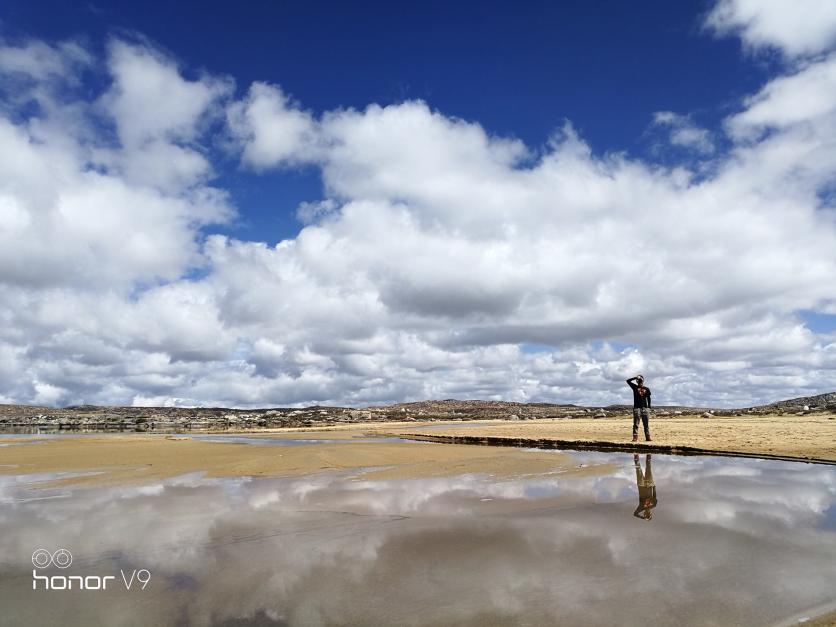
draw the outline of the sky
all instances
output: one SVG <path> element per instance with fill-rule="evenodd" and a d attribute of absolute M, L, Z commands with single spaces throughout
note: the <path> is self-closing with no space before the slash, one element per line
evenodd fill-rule
<path fill-rule="evenodd" d="M 739 407 L 836 390 L 836 4 L 825 0 L 710 0 L 690 2 L 424 3 L 251 2 L 231 9 L 228 3 L 30 2 L 7 0 L 0 9 L 0 402 L 47 405 L 94 404 L 262 407 L 331 404 L 356 406 L 426 399 L 467 398 L 602 405 L 630 401 L 625 378 L 643 372 L 657 403 Z"/>

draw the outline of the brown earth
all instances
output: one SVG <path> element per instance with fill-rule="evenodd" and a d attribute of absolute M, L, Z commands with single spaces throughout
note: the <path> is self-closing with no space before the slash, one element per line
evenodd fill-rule
<path fill-rule="evenodd" d="M 541 474 L 558 470 L 585 473 L 591 470 L 574 468 L 568 456 L 546 451 L 534 453 L 512 448 L 494 449 L 461 445 L 403 442 L 357 442 L 286 446 L 207 442 L 184 436 L 129 435 L 85 435 L 77 437 L 49 439 L 25 438 L 38 444 L 23 444 L 24 439 L 0 438 L 7 446 L 0 447 L 0 474 L 73 473 L 97 473 L 81 476 L 48 479 L 50 485 L 87 483 L 142 482 L 195 472 L 204 472 L 209 476 L 270 476 L 307 474 L 326 471 L 365 470 L 363 478 L 388 478 L 447 475 L 482 472 L 503 475 Z M 354 427 L 351 433 L 287 433 L 289 437 L 323 437 L 341 439 L 361 436 L 365 430 Z"/>
<path fill-rule="evenodd" d="M 367 442 L 364 437 L 385 435 L 454 436 L 476 439 L 495 438 L 529 447 L 539 441 L 618 446 L 626 449 L 664 451 L 688 448 L 697 451 L 836 462 L 836 421 L 822 414 L 806 416 L 769 416 L 712 418 L 655 417 L 651 419 L 653 443 L 630 443 L 631 419 L 621 418 L 543 420 L 518 422 L 498 421 L 471 422 L 467 428 L 456 424 L 432 429 L 417 423 L 387 423 L 368 425 L 345 425 L 276 431 L 255 437 L 358 439 L 354 442 L 288 446 L 268 446 L 209 442 L 182 436 L 136 434 L 122 435 L 87 435 L 65 438 L 0 438 L 0 474 L 71 473 L 98 473 L 82 477 L 64 478 L 58 481 L 77 483 L 95 483 L 119 481 L 146 481 L 193 472 L 205 472 L 208 476 L 293 475 L 354 469 L 372 470 L 363 476 L 377 478 L 443 475 L 478 472 L 506 475 L 532 474 L 570 469 L 569 457 L 552 451 L 533 452 L 511 447 L 487 447 L 445 443 Z M 28 440 L 38 444 L 20 444 Z"/>
<path fill-rule="evenodd" d="M 735 453 L 758 456 L 795 458 L 807 460 L 836 461 L 836 421 L 826 414 L 800 416 L 711 417 L 650 417 L 652 443 L 645 443 L 642 432 L 638 444 L 631 444 L 632 418 L 614 418 L 528 421 L 524 422 L 485 422 L 479 427 L 462 428 L 455 425 L 442 429 L 423 429 L 415 424 L 406 428 L 390 429 L 391 433 L 476 438 L 492 438 L 558 441 L 590 444 L 621 445 L 639 450 L 655 450 L 661 452 L 674 449 L 693 449 L 706 452 Z"/>

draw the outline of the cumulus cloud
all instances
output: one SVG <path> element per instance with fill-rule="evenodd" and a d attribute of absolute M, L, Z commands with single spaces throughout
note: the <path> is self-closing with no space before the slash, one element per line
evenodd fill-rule
<path fill-rule="evenodd" d="M 666 129 L 669 133 L 669 141 L 673 145 L 691 149 L 704 154 L 708 154 L 714 151 L 714 145 L 709 131 L 697 126 L 686 116 L 667 111 L 654 113 L 653 121 L 656 126 Z"/>
<path fill-rule="evenodd" d="M 768 47 L 778 49 L 787 57 L 794 57 L 820 53 L 831 49 L 836 43 L 836 4 L 828 0 L 797 0 L 791 3 L 780 0 L 719 0 L 708 14 L 705 25 L 720 35 L 735 34 L 740 36 L 745 45 L 753 49 Z"/>
<path fill-rule="evenodd" d="M 773 79 L 757 93 L 746 99 L 744 110 L 726 121 L 730 132 L 737 139 L 750 138 L 771 130 L 787 130 L 793 127 L 811 129 L 831 123 L 836 106 L 836 99 L 832 96 L 836 90 L 836 54 L 803 67 L 793 73 Z"/>
<path fill-rule="evenodd" d="M 550 148 L 533 166 L 523 164 L 528 151 L 517 142 L 491 137 L 479 125 L 447 118 L 419 102 L 325 115 L 319 130 L 327 147 L 319 157 L 328 192 L 345 201 L 338 211 L 273 249 L 258 246 L 259 261 L 277 268 L 293 267 L 304 279 L 293 279 L 306 293 L 318 284 L 322 298 L 336 290 L 344 312 L 362 311 L 362 326 L 337 330 L 334 340 L 364 329 L 369 340 L 400 329 L 416 332 L 421 341 L 444 352 L 449 366 L 456 357 L 476 355 L 474 347 L 510 347 L 503 364 L 488 375 L 474 360 L 461 371 L 478 370 L 486 383 L 481 387 L 463 373 L 456 395 L 489 391 L 513 366 L 520 367 L 516 387 L 501 394 L 521 399 L 555 394 L 543 383 L 553 376 L 567 386 L 561 391 L 590 399 L 596 388 L 621 377 L 588 350 L 570 373 L 556 364 L 572 352 L 551 354 L 547 360 L 520 354 L 515 346 L 528 343 L 568 346 L 594 339 L 616 339 L 659 351 L 652 359 L 671 372 L 668 389 L 675 385 L 678 398 L 698 388 L 705 391 L 690 397 L 696 401 L 712 384 L 702 385 L 700 373 L 776 367 L 809 351 L 828 368 L 832 357 L 818 353 L 820 341 L 799 323 L 793 312 L 802 307 L 816 308 L 830 296 L 835 263 L 828 251 L 835 241 L 828 216 L 817 212 L 814 187 L 828 176 L 818 159 L 810 167 L 810 184 L 800 188 L 794 181 L 805 161 L 775 161 L 767 156 L 795 142 L 789 135 L 740 145 L 733 158 L 722 158 L 711 181 L 692 182 L 692 176 L 621 157 L 595 157 L 570 128 L 553 139 Z M 300 329 L 298 324 L 286 324 L 284 307 L 261 306 L 263 333 L 275 338 Z M 337 342 L 323 338 L 330 330 L 314 318 L 301 328 L 314 329 L 322 351 L 333 358 Z M 237 257 L 254 245 L 223 242 Z M 387 348 L 374 348 L 379 370 L 392 371 L 394 365 L 379 362 Z M 284 295 L 296 291 L 286 279 L 274 279 Z M 665 115 L 659 123 L 685 126 L 683 118 Z M 574 376 L 589 385 L 589 389 L 568 391 Z M 246 300 L 246 283 L 236 292 L 235 301 Z M 593 373 L 607 372 L 593 383 Z"/>
<path fill-rule="evenodd" d="M 232 91 L 232 81 L 206 75 L 198 80 L 185 80 L 176 64 L 151 47 L 114 40 L 109 45 L 108 69 L 113 79 L 111 87 L 101 97 L 99 103 L 105 114 L 113 122 L 120 144 L 109 152 L 102 150 L 97 156 L 112 168 L 116 167 L 128 182 L 157 187 L 176 194 L 182 189 L 204 181 L 211 176 L 211 165 L 194 142 L 212 117 L 220 117 L 224 114 L 220 102 Z"/>
<path fill-rule="evenodd" d="M 0 47 L 3 100 L 10 110 L 0 118 L 0 286 L 2 297 L 4 357 L 17 374 L 5 380 L 4 399 L 59 404 L 74 395 L 125 395 L 126 360 L 137 359 L 147 364 L 147 346 L 141 354 L 132 349 L 137 338 L 147 338 L 153 320 L 161 321 L 159 307 L 152 313 L 141 307 L 151 296 L 143 291 L 175 280 L 203 263 L 199 227 L 228 220 L 234 214 L 223 191 L 203 184 L 210 165 L 193 142 L 201 119 L 225 91 L 217 79 L 186 81 L 171 61 L 144 45 L 114 42 L 108 62 L 113 84 L 99 97 L 89 98 L 77 74 L 91 62 L 89 53 L 72 43 L 52 46 L 40 41 Z M 149 103 L 136 81 L 147 82 L 159 102 Z M 172 340 L 189 336 L 172 324 L 165 325 Z M 165 167 L 148 157 L 165 157 Z M 155 119 L 152 111 L 161 111 L 162 119 Z M 117 138 L 107 131 L 116 128 Z"/>
<path fill-rule="evenodd" d="M 655 123 L 670 131 L 672 143 L 695 150 L 711 165 L 708 174 L 620 155 L 596 155 L 570 124 L 557 130 L 544 149 L 536 150 L 513 138 L 495 136 L 476 122 L 450 117 L 421 101 L 310 113 L 277 86 L 256 82 L 236 97 L 231 79 L 209 75 L 187 77 L 175 61 L 146 44 L 113 40 L 103 66 L 112 81 L 93 99 L 42 70 L 27 73 L 31 91 L 43 105 L 29 116 L 4 116 L 0 122 L 0 354 L 3 360 L 1 398 L 28 402 L 247 405 L 326 403 L 359 404 L 427 398 L 471 397 L 605 404 L 624 400 L 623 379 L 641 369 L 651 379 L 658 402 L 739 405 L 836 388 L 836 338 L 807 329 L 799 311 L 829 312 L 836 297 L 836 227 L 823 190 L 834 181 L 836 114 L 824 80 L 832 71 L 830 57 L 811 61 L 769 82 L 724 123 L 731 149 L 718 151 L 711 134 L 680 113 L 658 112 Z M 299 206 L 300 233 L 275 245 L 204 234 L 204 226 L 225 222 L 234 213 L 223 190 L 211 186 L 214 161 L 226 157 L 231 144 L 242 165 L 260 172 L 306 164 L 322 173 L 323 195 Z M 36 68 L 46 43 L 10 49 L 17 68 L 29 48 Z M 13 109 L 22 96 L 6 91 L 6 101 Z M 216 134 L 224 122 L 223 154 Z M 51 55 L 62 58 L 62 46 L 51 46 Z"/>
<path fill-rule="evenodd" d="M 281 162 L 298 162 L 305 161 L 312 157 L 316 148 L 315 124 L 310 114 L 301 110 L 284 94 L 280 87 L 256 81 L 250 88 L 246 98 L 229 106 L 227 110 L 227 120 L 231 133 L 238 143 L 244 163 L 255 168 L 272 167 Z"/>
<path fill-rule="evenodd" d="M 169 60 L 145 46 L 132 45 L 119 41 L 111 43 L 108 66 L 114 82 L 104 97 L 104 105 L 115 120 L 118 134 L 123 145 L 140 144 L 146 141 L 163 138 L 192 139 L 195 134 L 197 121 L 224 86 L 211 79 L 207 81 L 192 81 L 184 80 L 175 65 Z"/>
<path fill-rule="evenodd" d="M 192 101 L 197 93 L 211 93 L 211 85 L 190 92 L 194 84 L 177 77 L 186 87 L 177 91 L 171 68 L 163 59 L 150 57 L 144 47 L 121 43 L 114 45 L 111 68 L 114 84 L 101 103 L 80 101 L 76 93 L 59 89 L 49 75 L 30 74 L 35 80 L 30 89 L 43 105 L 39 112 L 17 123 L 6 117 L 0 119 L 0 210 L 6 219 L 0 227 L 0 280 L 16 285 L 72 285 L 98 288 L 174 279 L 200 260 L 194 226 L 224 221 L 232 214 L 223 191 L 197 184 L 199 179 L 182 173 L 207 170 L 208 165 L 198 151 L 176 145 L 174 137 L 187 137 L 212 98 L 179 107 L 174 102 L 179 98 Z M 152 107 L 138 88 L 125 88 L 137 70 L 153 85 L 155 72 L 164 78 L 166 98 L 161 91 L 155 95 L 167 104 Z M 43 44 L 0 49 L 0 58 L 35 54 L 34 64 L 41 62 Z M 116 125 L 122 142 L 114 145 L 102 129 L 111 123 Z M 148 111 L 181 110 L 175 114 L 162 114 L 166 121 L 143 122 L 149 117 Z M 150 150 L 154 156 L 166 156 L 165 166 L 146 167 Z M 66 45 L 52 49 L 55 55 L 66 55 Z M 178 178 L 177 190 L 168 184 L 153 184 Z M 136 111 L 144 111 L 138 121 L 132 118 Z M 26 98 L 17 90 L 11 98 Z"/>

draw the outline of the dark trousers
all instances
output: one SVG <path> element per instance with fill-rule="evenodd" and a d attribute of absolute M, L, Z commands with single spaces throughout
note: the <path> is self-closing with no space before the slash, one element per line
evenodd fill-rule
<path fill-rule="evenodd" d="M 641 419 L 644 428 L 644 432 L 646 439 L 650 439 L 649 422 L 649 409 L 645 407 L 643 408 L 633 408 L 633 437 L 638 437 L 639 421 Z"/>

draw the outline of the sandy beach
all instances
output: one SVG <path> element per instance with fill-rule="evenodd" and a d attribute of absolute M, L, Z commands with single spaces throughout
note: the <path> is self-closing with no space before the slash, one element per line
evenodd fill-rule
<path fill-rule="evenodd" d="M 209 476 L 277 476 L 357 469 L 363 469 L 365 478 L 394 478 L 449 475 L 478 472 L 499 475 L 521 475 L 565 470 L 584 473 L 591 470 L 569 468 L 568 457 L 554 451 L 527 451 L 511 446 L 486 447 L 463 443 L 367 441 L 369 437 L 392 435 L 466 438 L 478 441 L 484 437 L 528 447 L 540 443 L 573 443 L 624 447 L 642 452 L 652 450 L 658 452 L 679 449 L 836 462 L 836 422 L 825 416 L 811 416 L 739 418 L 659 418 L 651 420 L 653 443 L 631 443 L 631 420 L 623 418 L 558 420 L 527 422 L 490 421 L 449 424 L 385 423 L 262 432 L 247 436 L 339 440 L 315 445 L 273 446 L 209 441 L 187 435 L 137 434 L 90 434 L 79 437 L 44 438 L 37 436 L 12 438 L 0 436 L 0 474 L 91 473 L 51 481 L 74 483 L 140 482 L 194 472 L 205 472 Z"/>
<path fill-rule="evenodd" d="M 836 461 L 836 421 L 826 414 L 799 416 L 718 417 L 709 418 L 695 417 L 652 417 L 650 422 L 653 441 L 645 444 L 642 434 L 638 443 L 631 444 L 632 418 L 619 418 L 548 420 L 517 422 L 497 421 L 481 423 L 479 427 L 459 427 L 424 429 L 417 426 L 407 429 L 392 429 L 396 433 L 441 436 L 501 438 L 511 440 L 519 439 L 621 445 L 641 451 L 665 452 L 674 449 L 697 450 L 709 453 L 737 453 L 756 456 L 793 458 L 803 460 Z"/>
<path fill-rule="evenodd" d="M 30 439 L 0 439 L 6 446 L 0 448 L 0 474 L 79 473 L 96 473 L 49 480 L 50 484 L 98 484 L 148 481 L 195 472 L 204 472 L 210 477 L 249 476 L 290 476 L 329 471 L 364 470 L 363 477 L 384 479 L 482 473 L 510 476 L 562 471 L 584 473 L 591 470 L 572 468 L 568 457 L 555 452 L 530 452 L 512 448 L 493 448 L 431 443 L 353 441 L 310 445 L 280 446 L 211 442 L 185 436 L 129 435 L 96 435 L 38 440 L 37 435 Z M 329 433 L 327 439 L 343 439 L 351 435 Z M 352 429 L 352 436 L 366 430 Z M 286 435 L 300 437 L 299 432 Z"/>

